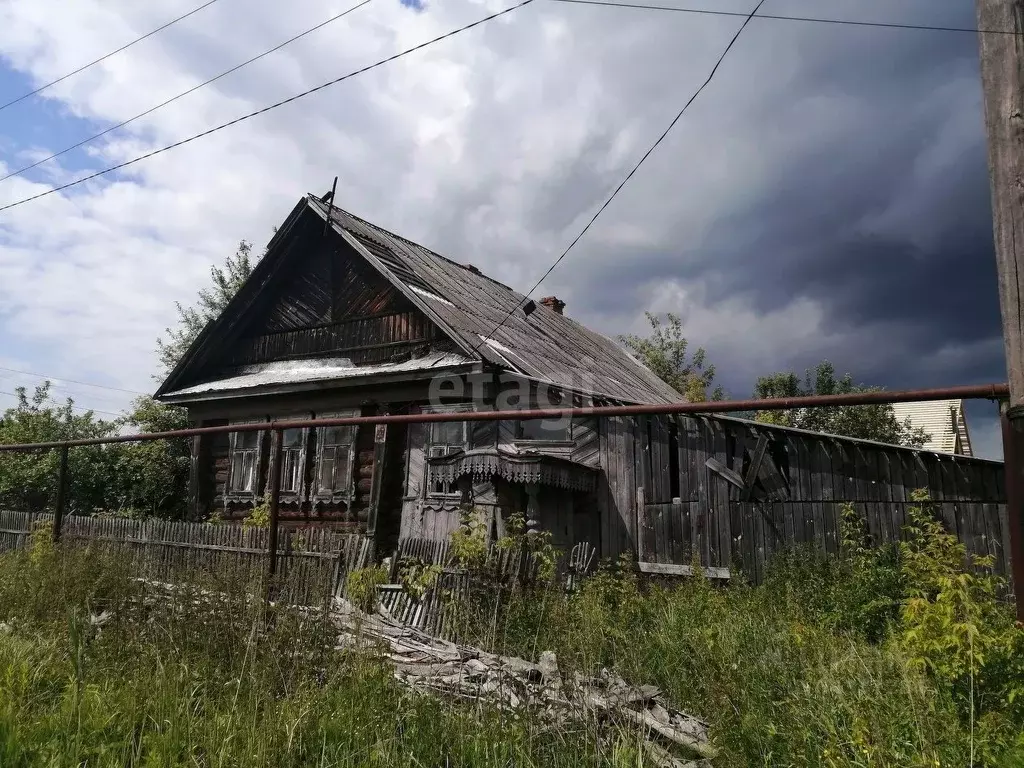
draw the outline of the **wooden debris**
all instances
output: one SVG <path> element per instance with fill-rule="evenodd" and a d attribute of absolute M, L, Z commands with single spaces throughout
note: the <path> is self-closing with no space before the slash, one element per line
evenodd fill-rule
<path fill-rule="evenodd" d="M 327 614 L 339 633 L 335 647 L 339 650 L 355 649 L 377 653 L 393 665 L 396 680 L 414 689 L 467 701 L 486 702 L 507 710 L 526 710 L 545 721 L 556 725 L 570 720 L 595 723 L 599 729 L 626 725 L 644 731 L 643 747 L 649 759 L 660 768 L 709 768 L 716 752 L 710 743 L 708 723 L 670 707 L 659 688 L 649 685 L 631 685 L 607 668 L 594 678 L 577 673 L 567 680 L 553 651 L 543 651 L 537 664 L 517 657 L 503 656 L 429 635 L 423 631 L 400 623 L 381 606 L 376 614 L 366 614 L 343 598 L 335 597 Z M 180 586 L 138 578 L 149 587 L 171 594 L 184 591 Z M 214 595 L 204 590 L 188 590 L 184 592 L 195 602 Z M 323 615 L 324 608 L 291 606 L 303 615 Z M 674 755 L 673 748 L 700 757 L 695 761 Z"/>
<path fill-rule="evenodd" d="M 382 609 L 374 616 L 363 614 L 345 600 L 336 598 L 330 614 L 340 632 L 338 648 L 365 647 L 373 643 L 395 667 L 395 679 L 413 688 L 467 700 L 485 700 L 501 708 L 516 709 L 528 708 L 547 720 L 592 720 L 603 726 L 619 724 L 639 727 L 645 732 L 647 755 L 655 764 L 667 768 L 703 768 L 715 754 L 705 722 L 670 707 L 657 686 L 629 684 L 616 674 L 604 669 L 596 678 L 576 674 L 570 679 L 563 679 L 554 651 L 543 651 L 537 664 L 515 657 L 501 656 L 431 636 L 419 630 L 404 626 Z M 675 757 L 669 750 L 674 748 L 704 758 L 698 763 Z"/>

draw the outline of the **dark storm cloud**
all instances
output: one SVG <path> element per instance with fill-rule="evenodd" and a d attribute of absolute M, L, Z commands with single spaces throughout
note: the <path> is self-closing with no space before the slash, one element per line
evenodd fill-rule
<path fill-rule="evenodd" d="M 574 275 L 586 288 L 578 292 L 585 307 L 624 310 L 636 292 L 623 290 L 624 282 L 701 281 L 710 303 L 741 295 L 764 314 L 807 296 L 826 307 L 826 331 L 848 331 L 871 325 L 901 328 L 916 348 L 901 357 L 907 362 L 948 345 L 980 342 L 1000 333 L 981 114 L 963 121 L 979 109 L 976 42 L 972 35 L 828 27 L 807 34 L 774 21 L 771 46 L 796 44 L 802 63 L 788 82 L 773 82 L 750 106 L 749 141 L 757 143 L 760 126 L 784 124 L 788 142 L 776 149 L 753 195 L 737 207 L 726 200 L 697 247 L 689 246 L 684 232 L 670 232 L 661 245 L 611 255 L 592 245 L 592 265 L 583 271 L 578 253 Z M 804 122 L 799 105 L 815 98 L 833 98 L 844 105 L 841 120 Z M 894 20 L 927 21 L 926 6 L 918 3 Z M 737 189 L 749 188 L 753 180 L 737 177 Z M 891 379 L 905 378 L 899 370 L 891 370 Z M 642 173 L 632 183 L 643 185 Z"/>

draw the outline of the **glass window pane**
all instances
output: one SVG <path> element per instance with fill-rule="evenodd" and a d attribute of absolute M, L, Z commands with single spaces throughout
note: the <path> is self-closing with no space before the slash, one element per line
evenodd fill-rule
<path fill-rule="evenodd" d="M 569 419 L 553 418 L 550 419 L 532 419 L 519 422 L 519 437 L 525 440 L 569 440 Z"/>
<path fill-rule="evenodd" d="M 439 439 L 435 442 L 439 444 L 450 445 L 462 445 L 464 441 L 464 422 L 437 423 Z"/>
<path fill-rule="evenodd" d="M 241 474 L 242 470 L 242 453 L 236 453 L 232 456 L 231 465 L 231 469 L 230 486 L 231 490 L 239 490 L 242 486 L 242 478 Z"/>
<path fill-rule="evenodd" d="M 334 484 L 334 466 L 335 448 L 331 447 L 324 447 L 321 457 L 321 461 L 319 469 L 319 488 L 324 491 L 329 491 L 333 490 Z"/>
<path fill-rule="evenodd" d="M 281 487 L 283 491 L 294 492 L 298 491 L 300 486 L 300 451 L 296 449 L 290 449 L 285 451 L 283 455 L 282 476 L 282 485 Z"/>
<path fill-rule="evenodd" d="M 255 453 L 247 450 L 241 457 L 241 486 L 239 490 L 250 492 L 253 490 L 254 482 L 254 475 Z"/>
<path fill-rule="evenodd" d="M 283 431 L 283 445 L 285 448 L 300 447 L 302 443 L 302 429 L 288 429 Z"/>
<path fill-rule="evenodd" d="M 335 485 L 334 489 L 336 492 L 345 490 L 349 487 L 350 469 L 350 458 L 348 450 L 339 450 L 337 454 L 335 462 L 335 472 L 334 479 Z"/>
<path fill-rule="evenodd" d="M 346 445 L 353 442 L 353 436 L 354 428 L 351 426 L 340 426 L 336 427 L 326 427 L 321 429 L 322 440 L 325 445 Z"/>
<path fill-rule="evenodd" d="M 241 449 L 254 449 L 258 447 L 260 434 L 262 434 L 258 431 L 251 431 L 247 432 L 240 432 L 236 434 L 236 448 Z"/>

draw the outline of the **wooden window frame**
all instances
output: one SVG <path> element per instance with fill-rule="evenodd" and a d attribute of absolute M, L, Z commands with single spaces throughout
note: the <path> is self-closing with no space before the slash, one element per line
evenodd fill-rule
<path fill-rule="evenodd" d="M 305 499 L 308 491 L 308 452 L 310 432 L 309 428 L 302 428 L 297 430 L 299 434 L 298 446 L 290 448 L 282 446 L 282 456 L 283 464 L 281 478 L 281 496 L 290 499 Z M 287 475 L 286 471 L 289 467 L 289 458 L 292 454 L 296 457 L 293 466 L 293 474 L 298 473 L 297 482 L 294 488 L 290 488 L 286 481 Z M 278 418 L 297 419 L 305 419 L 312 415 L 308 412 L 297 414 L 288 414 Z M 282 441 L 285 433 L 293 430 L 282 430 Z"/>
<path fill-rule="evenodd" d="M 264 456 L 264 442 L 266 434 L 266 430 L 255 431 L 256 439 L 256 448 L 238 448 L 238 439 L 242 432 L 230 432 L 228 475 L 226 482 L 224 495 L 226 499 L 237 500 L 253 500 L 260 497 L 262 476 L 262 464 Z M 252 479 L 251 490 L 241 490 L 235 488 L 236 474 L 236 454 L 250 453 L 253 455 L 252 466 Z M 243 425 L 268 422 L 265 418 L 250 418 L 229 421 L 229 425 Z"/>
<path fill-rule="evenodd" d="M 522 420 L 512 421 L 513 444 L 533 449 L 551 448 L 555 449 L 562 448 L 573 449 L 576 445 L 573 435 L 576 419 L 570 418 L 567 427 L 567 434 L 565 438 L 547 438 L 525 437 L 522 433 L 522 427 L 526 422 Z M 513 410 L 528 410 L 537 409 L 537 405 L 531 396 L 531 400 L 524 406 L 517 401 L 509 404 Z M 548 420 L 543 418 L 528 419 L 527 421 L 541 422 Z"/>
<path fill-rule="evenodd" d="M 316 427 L 316 441 L 315 460 L 310 488 L 310 496 L 320 501 L 342 501 L 350 503 L 354 495 L 358 432 L 358 425 L 351 425 L 352 434 L 348 447 L 348 478 L 343 490 L 338 490 L 335 477 L 334 488 L 325 490 L 321 485 L 322 469 L 326 448 L 336 449 L 346 443 L 333 443 L 327 447 L 324 436 L 326 427 Z M 359 409 L 339 409 L 315 414 L 314 419 L 354 417 L 360 415 Z"/>
<path fill-rule="evenodd" d="M 461 499 L 462 493 L 453 483 L 446 491 L 435 490 L 435 483 L 432 477 L 432 467 L 429 462 L 429 458 L 445 455 L 451 455 L 458 452 L 468 450 L 470 442 L 470 421 L 457 422 L 462 425 L 462 446 L 450 443 L 437 444 L 433 443 L 433 430 L 440 422 L 426 422 L 424 451 L 425 463 L 423 489 L 424 498 L 442 500 Z M 463 413 L 472 412 L 474 408 L 472 402 L 448 405 L 424 407 L 422 413 Z"/>

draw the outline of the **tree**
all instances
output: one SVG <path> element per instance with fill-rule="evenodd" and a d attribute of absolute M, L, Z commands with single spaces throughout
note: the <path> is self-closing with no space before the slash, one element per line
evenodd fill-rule
<path fill-rule="evenodd" d="M 683 336 L 682 321 L 678 316 L 670 313 L 666 314 L 667 324 L 658 316 L 648 312 L 646 316 L 651 326 L 652 332 L 648 338 L 631 335 L 620 336 L 619 340 L 624 344 L 652 371 L 691 402 L 718 401 L 723 399 L 724 393 L 721 387 L 715 387 L 708 397 L 708 390 L 712 385 L 715 374 L 715 366 L 706 364 L 706 351 L 700 347 L 687 360 L 688 340 Z"/>
<path fill-rule="evenodd" d="M 898 421 L 890 404 L 807 408 L 788 411 L 759 411 L 755 418 L 760 422 L 801 428 L 812 431 L 872 440 L 892 444 L 920 448 L 931 437 L 921 429 L 912 427 L 910 420 Z M 827 360 L 807 370 L 803 382 L 794 372 L 778 372 L 757 379 L 753 397 L 767 399 L 882 391 L 882 388 L 854 384 L 849 372 L 839 379 L 833 365 Z"/>
<path fill-rule="evenodd" d="M 212 285 L 199 291 L 197 305 L 186 308 L 176 301 L 176 308 L 179 317 L 177 328 L 165 328 L 166 340 L 160 337 L 157 341 L 159 359 L 165 376 L 170 373 L 206 325 L 219 315 L 251 274 L 258 260 L 251 257 L 251 243 L 241 240 L 235 253 L 226 259 L 223 266 L 212 266 L 210 270 Z"/>
<path fill-rule="evenodd" d="M 17 387 L 18 404 L 0 415 L 0 443 L 7 444 L 43 442 L 108 436 L 116 432 L 118 423 L 95 418 L 92 411 L 76 413 L 71 398 L 60 404 L 51 401 L 49 381 L 37 386 L 30 397 L 24 387 Z M 40 512 L 52 507 L 55 500 L 59 463 L 59 450 L 48 451 L 0 453 L 0 507 L 23 511 Z M 105 494 L 110 486 L 112 454 L 105 446 L 73 447 L 69 452 L 67 502 L 68 512 L 89 514 L 106 506 Z"/>

